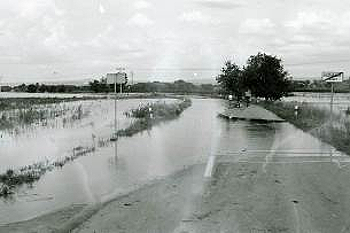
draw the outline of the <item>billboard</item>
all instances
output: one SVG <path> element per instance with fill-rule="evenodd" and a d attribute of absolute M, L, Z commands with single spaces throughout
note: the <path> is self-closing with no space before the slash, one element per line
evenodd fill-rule
<path fill-rule="evenodd" d="M 122 72 L 117 72 L 119 73 L 107 73 L 107 84 L 126 84 L 127 82 L 126 76 L 127 77 L 126 73 Z"/>
<path fill-rule="evenodd" d="M 323 81 L 333 83 L 337 82 L 341 82 L 343 81 L 343 77 L 344 73 L 342 72 L 322 72 L 321 76 Z"/>

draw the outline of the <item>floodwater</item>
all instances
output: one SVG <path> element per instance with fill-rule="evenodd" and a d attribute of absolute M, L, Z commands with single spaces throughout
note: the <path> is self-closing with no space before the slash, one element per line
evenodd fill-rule
<path fill-rule="evenodd" d="M 209 156 L 213 155 L 218 157 L 223 161 L 246 161 L 256 157 L 263 167 L 283 157 L 292 157 L 299 158 L 303 156 L 311 161 L 319 161 L 320 157 L 332 163 L 334 157 L 344 158 L 341 154 L 322 142 L 286 123 L 259 123 L 240 121 L 229 121 L 217 117 L 217 113 L 223 110 L 225 104 L 224 100 L 204 99 L 193 99 L 191 107 L 183 112 L 180 118 L 154 127 L 150 131 L 141 133 L 129 138 L 122 138 L 117 143 L 117 152 L 114 144 L 98 148 L 92 155 L 81 157 L 60 169 L 56 169 L 46 174 L 30 188 L 23 188 L 11 199 L 0 199 L 0 224 L 24 220 L 76 203 L 88 203 L 102 201 L 119 194 L 126 192 L 152 180 L 163 177 L 192 164 L 206 163 Z M 109 100 L 84 102 L 89 108 L 96 109 L 91 117 L 70 128 L 59 127 L 46 128 L 23 134 L 14 139 L 8 136 L 8 140 L 0 145 L 0 163 L 3 170 L 9 167 L 15 167 L 51 156 L 58 156 L 73 145 L 92 144 L 91 133 L 103 138 L 112 132 L 113 126 L 113 102 Z M 140 100 L 124 100 L 118 102 L 118 110 L 119 128 L 126 127 L 129 122 L 121 113 L 125 110 L 136 107 L 140 104 Z M 143 104 L 154 100 L 141 100 Z M 8 151 L 4 156 L 3 150 Z"/>
<path fill-rule="evenodd" d="M 298 93 L 292 93 L 295 95 L 283 98 L 283 101 L 305 102 L 311 105 L 325 109 L 329 109 L 330 107 L 331 97 L 331 93 L 323 93 L 302 92 Z M 333 108 L 334 110 L 339 112 L 343 112 L 350 108 L 350 94 L 348 93 L 334 93 L 333 100 Z"/>
<path fill-rule="evenodd" d="M 61 111 L 65 113 L 61 116 L 24 127 L 18 126 L 10 130 L 0 131 L 1 140 L 0 141 L 0 149 L 1 153 L 0 160 L 0 172 L 4 172 L 7 168 L 17 168 L 32 164 L 36 162 L 48 161 L 55 161 L 66 156 L 71 154 L 73 149 L 79 146 L 84 147 L 91 147 L 100 140 L 109 138 L 112 133 L 111 129 L 114 129 L 114 100 L 100 100 L 78 101 L 64 103 L 44 105 L 43 108 L 55 113 Z M 136 107 L 155 101 L 156 100 L 131 100 L 118 101 L 117 108 L 117 129 L 126 128 L 132 120 L 124 116 L 124 112 Z M 81 119 L 76 119 L 77 112 L 81 115 Z"/>

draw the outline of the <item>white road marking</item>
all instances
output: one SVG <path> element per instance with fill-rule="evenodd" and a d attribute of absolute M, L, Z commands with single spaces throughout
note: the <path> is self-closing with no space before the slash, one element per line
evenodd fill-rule
<path fill-rule="evenodd" d="M 216 157 L 212 155 L 210 155 L 208 160 L 204 175 L 205 178 L 210 178 L 212 175 L 213 168 L 215 163 L 215 159 Z"/>
<path fill-rule="evenodd" d="M 301 226 L 300 223 L 300 219 L 299 212 L 297 208 L 297 204 L 295 203 L 293 203 L 293 207 L 295 215 L 296 221 L 296 233 L 300 233 L 301 232 L 300 227 Z"/>
<path fill-rule="evenodd" d="M 269 164 L 300 164 L 317 163 L 330 164 L 335 162 L 325 161 L 280 161 L 278 162 L 269 162 Z M 225 163 L 240 164 L 240 163 L 247 164 L 266 164 L 266 162 L 262 161 L 241 161 L 243 160 L 237 161 L 228 161 L 222 160 L 221 162 Z M 340 163 L 343 163 L 345 165 L 346 163 L 346 165 L 350 163 L 350 161 L 344 161 Z"/>

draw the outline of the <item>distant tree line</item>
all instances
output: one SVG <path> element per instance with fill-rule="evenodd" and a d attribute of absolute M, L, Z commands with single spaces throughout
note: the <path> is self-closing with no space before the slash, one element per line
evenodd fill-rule
<path fill-rule="evenodd" d="M 89 92 L 90 88 L 87 86 L 67 85 L 50 85 L 35 83 L 37 84 L 28 84 L 30 85 L 23 84 L 10 88 L 6 88 L 6 92 L 7 91 L 21 92 L 36 93 L 72 93 Z M 5 90 L 3 90 L 4 87 L 2 89 L 4 92 Z"/>
<path fill-rule="evenodd" d="M 209 84 L 204 84 L 196 85 L 192 83 L 182 80 L 178 80 L 173 82 L 148 82 L 138 83 L 131 85 L 123 84 L 123 92 L 148 93 L 154 93 L 156 92 L 161 93 L 198 94 L 213 94 L 217 93 L 218 89 L 215 85 Z M 50 85 L 35 83 L 37 84 L 23 84 L 16 86 L 12 87 L 8 86 L 4 87 L 0 90 L 8 92 L 12 91 L 16 92 L 39 93 L 85 93 L 89 92 L 98 93 L 105 93 L 114 92 L 114 84 L 107 84 L 106 78 L 102 77 L 102 78 L 93 80 L 87 85 Z M 119 92 L 119 85 L 116 90 Z"/>
<path fill-rule="evenodd" d="M 210 84 L 204 84 L 196 85 L 192 83 L 184 81 L 185 80 L 178 80 L 171 83 L 167 82 L 156 82 L 138 83 L 131 86 L 129 86 L 130 90 L 130 92 L 140 92 L 138 93 L 147 92 L 152 92 L 171 93 L 188 94 L 192 93 L 196 94 L 213 94 L 217 93 L 218 89 L 214 85 Z"/>
<path fill-rule="evenodd" d="M 143 82 L 137 83 L 133 85 L 123 85 L 124 92 L 141 93 L 172 93 L 191 94 L 189 93 L 213 94 L 218 90 L 214 85 L 210 84 L 204 84 L 196 85 L 192 83 L 181 80 L 177 80 L 173 82 L 161 82 L 157 81 L 151 82 Z M 114 92 L 114 85 L 108 85 L 105 79 L 101 78 L 100 80 L 94 80 L 89 84 L 93 92 Z M 119 92 L 119 86 L 118 89 Z"/>

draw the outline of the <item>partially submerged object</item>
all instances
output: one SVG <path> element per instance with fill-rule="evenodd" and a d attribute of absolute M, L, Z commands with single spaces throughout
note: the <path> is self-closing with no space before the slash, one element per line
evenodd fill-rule
<path fill-rule="evenodd" d="M 284 120 L 271 112 L 261 107 L 255 105 L 251 105 L 251 106 L 244 108 L 230 108 L 218 114 L 219 116 L 227 119 L 246 120 L 252 121 L 267 122 L 284 122 Z"/>

